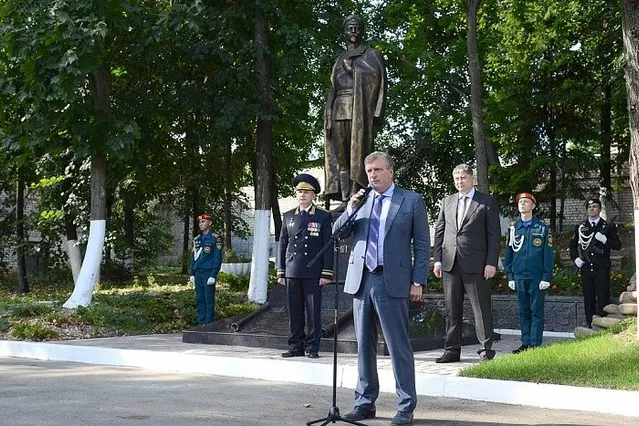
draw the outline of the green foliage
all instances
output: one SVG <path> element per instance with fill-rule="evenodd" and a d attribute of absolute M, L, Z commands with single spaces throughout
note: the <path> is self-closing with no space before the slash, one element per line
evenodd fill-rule
<path fill-rule="evenodd" d="M 574 274 L 571 269 L 558 266 L 555 266 L 548 295 L 555 296 L 582 296 L 583 292 L 581 282 L 580 274 Z M 621 271 L 611 273 L 611 295 L 616 296 L 626 289 L 630 278 L 634 272 L 632 265 L 628 265 Z M 503 271 L 499 270 L 494 277 L 486 281 L 491 289 L 492 294 L 517 294 L 508 288 L 508 277 Z M 443 286 L 442 279 L 434 276 L 431 271 L 428 280 L 428 285 L 425 291 L 429 293 L 443 293 Z"/>
<path fill-rule="evenodd" d="M 51 312 L 52 308 L 44 304 L 36 303 L 21 303 L 23 304 L 10 305 L 8 309 L 10 317 L 15 318 L 28 318 L 41 316 Z"/>
<path fill-rule="evenodd" d="M 229 291 L 234 292 L 247 292 L 249 287 L 250 280 L 250 276 L 246 275 L 242 275 L 228 274 L 221 271 L 218 275 L 218 280 L 222 283 L 228 286 Z"/>
<path fill-rule="evenodd" d="M 232 249 L 228 250 L 226 250 L 225 249 L 223 262 L 226 263 L 251 263 L 252 259 L 250 257 L 244 256 L 240 256 Z"/>
<path fill-rule="evenodd" d="M 47 327 L 37 320 L 36 322 L 20 322 L 12 325 L 11 330 L 11 334 L 13 338 L 23 340 L 41 341 L 48 340 L 55 340 L 59 338 L 59 333 L 55 330 Z"/>
<path fill-rule="evenodd" d="M 256 310 L 259 306 L 253 303 L 247 302 L 242 303 L 233 303 L 226 306 L 220 314 L 221 317 L 231 317 L 252 312 Z M 217 311 L 216 313 L 216 319 L 217 317 Z"/>

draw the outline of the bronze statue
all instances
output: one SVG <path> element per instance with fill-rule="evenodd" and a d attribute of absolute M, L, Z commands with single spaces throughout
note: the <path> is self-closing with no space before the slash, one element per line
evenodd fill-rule
<path fill-rule="evenodd" d="M 342 204 L 337 210 L 343 210 L 352 194 L 367 186 L 368 182 L 364 167 L 364 158 L 374 150 L 374 140 L 377 130 L 383 123 L 386 100 L 387 80 L 384 60 L 380 52 L 362 43 L 364 32 L 364 23 L 358 16 L 350 15 L 343 20 L 342 25 L 343 36 L 346 40 L 347 49 L 338 58 L 333 67 L 331 79 L 332 87 L 327 100 L 324 122 L 325 136 L 325 148 L 326 194 L 329 198 L 341 200 Z"/>

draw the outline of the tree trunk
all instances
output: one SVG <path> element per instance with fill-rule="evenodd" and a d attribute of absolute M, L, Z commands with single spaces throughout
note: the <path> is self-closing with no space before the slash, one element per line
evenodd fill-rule
<path fill-rule="evenodd" d="M 24 294 L 29 292 L 30 290 L 27 278 L 26 262 L 25 253 L 28 243 L 25 238 L 24 225 L 24 201 L 25 196 L 24 187 L 24 181 L 21 172 L 18 171 L 16 198 L 16 234 L 17 256 L 18 286 L 18 292 Z"/>
<path fill-rule="evenodd" d="M 469 66 L 469 74 L 471 90 L 470 100 L 476 163 L 477 186 L 479 190 L 487 193 L 489 192 L 488 169 L 488 158 L 484 128 L 481 72 L 481 67 L 478 52 L 477 29 L 477 13 L 481 0 L 468 0 L 467 7 L 467 51 Z"/>
<path fill-rule="evenodd" d="M 191 218 L 191 213 L 190 209 L 186 209 L 183 218 L 183 242 L 182 246 L 181 269 L 181 273 L 185 275 L 189 273 L 189 257 L 190 259 L 189 245 L 191 238 L 190 230 Z"/>
<path fill-rule="evenodd" d="M 630 143 L 630 153 L 629 164 L 630 182 L 633 195 L 634 207 L 635 253 L 635 264 L 639 266 L 639 232 L 635 232 L 639 227 L 639 3 L 635 0 L 624 0 L 622 25 L 624 52 L 626 58 L 625 73 L 629 119 Z M 637 331 L 637 340 L 639 340 L 639 325 Z M 638 312 L 638 323 L 639 321 L 639 310 Z"/>
<path fill-rule="evenodd" d="M 609 77 L 604 72 L 603 99 L 601 111 L 600 159 L 600 193 L 602 204 L 602 209 L 601 216 L 607 221 L 610 211 L 612 195 L 611 190 L 612 189 L 611 182 L 611 142 L 612 138 L 611 133 L 611 115 L 612 103 L 611 98 L 612 96 L 610 83 L 606 81 Z"/>
<path fill-rule="evenodd" d="M 257 58 L 258 83 L 260 95 L 260 108 L 257 123 L 257 133 L 256 138 L 257 150 L 255 197 L 255 218 L 251 273 L 248 295 L 249 300 L 258 303 L 265 303 L 267 296 L 268 280 L 268 263 L 269 251 L 268 242 L 270 233 L 271 191 L 272 186 L 273 166 L 272 118 L 274 113 L 269 74 L 269 32 L 268 23 L 263 11 L 257 6 L 255 25 L 255 39 L 258 50 Z"/>
<path fill-rule="evenodd" d="M 193 223 L 192 232 L 192 236 L 195 236 L 199 234 L 199 225 L 198 221 L 199 209 L 199 191 L 197 186 L 193 186 L 191 192 L 191 216 Z"/>
<path fill-rule="evenodd" d="M 272 179 L 271 198 L 271 205 L 273 217 L 274 226 L 274 230 L 275 240 L 279 243 L 279 238 L 282 226 L 282 218 L 278 200 L 278 193 L 276 180 L 273 175 Z"/>
<path fill-rule="evenodd" d="M 106 195 L 107 157 L 105 151 L 105 132 L 98 132 L 98 138 L 94 152 L 91 158 L 91 219 L 89 237 L 87 248 L 78 279 L 71 296 L 63 306 L 73 310 L 79 306 L 88 306 L 91 302 L 93 292 L 99 272 L 103 252 L 106 227 Z M 98 117 L 98 126 L 106 126 L 109 114 L 109 90 L 108 77 L 109 69 L 107 64 L 103 62 L 95 74 L 89 76 L 91 90 L 93 94 Z"/>
<path fill-rule="evenodd" d="M 550 166 L 550 184 L 549 182 L 550 189 L 549 193 L 550 197 L 550 227 L 555 233 L 557 229 L 557 164 L 555 160 Z M 549 127 L 548 135 L 550 144 L 550 157 L 553 159 L 557 159 L 556 138 L 551 124 Z M 549 120 L 551 120 L 552 114 L 548 114 Z"/>
<path fill-rule="evenodd" d="M 127 201 L 123 208 L 124 220 L 124 224 L 125 240 L 126 244 L 123 262 L 124 266 L 128 273 L 133 273 L 134 265 L 134 210 Z"/>
<path fill-rule="evenodd" d="M 66 241 L 70 265 L 75 286 L 77 282 L 82 262 L 82 258 L 80 248 L 78 241 L 77 230 L 73 218 L 69 213 L 65 213 L 64 217 Z"/>
<path fill-rule="evenodd" d="M 232 250 L 232 200 L 233 196 L 232 185 L 233 178 L 232 167 L 232 140 L 228 138 L 225 145 L 225 177 L 224 210 L 224 246 L 225 250 Z"/>

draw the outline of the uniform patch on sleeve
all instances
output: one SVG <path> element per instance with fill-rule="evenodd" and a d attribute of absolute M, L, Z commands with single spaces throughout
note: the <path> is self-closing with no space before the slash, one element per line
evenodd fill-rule
<path fill-rule="evenodd" d="M 533 245 L 536 247 L 540 247 L 542 244 L 542 240 L 539 238 L 534 238 L 533 241 Z"/>
<path fill-rule="evenodd" d="M 222 243 L 218 241 L 216 245 L 217 249 L 221 250 L 222 248 Z"/>
<path fill-rule="evenodd" d="M 552 235 L 548 235 L 547 242 L 548 246 L 551 247 L 552 247 L 553 239 L 552 240 Z"/>

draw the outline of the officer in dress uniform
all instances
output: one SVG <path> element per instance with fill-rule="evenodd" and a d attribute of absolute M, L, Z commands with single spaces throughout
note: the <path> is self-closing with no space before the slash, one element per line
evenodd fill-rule
<path fill-rule="evenodd" d="M 614 223 L 609 223 L 600 217 L 601 203 L 599 199 L 591 198 L 586 203 L 588 218 L 582 223 L 575 226 L 574 234 L 569 243 L 570 254 L 575 266 L 581 269 L 581 278 L 584 297 L 584 305 L 587 324 L 591 328 L 593 315 L 605 316 L 604 307 L 610 303 L 610 271 L 611 267 L 610 250 L 620 250 L 622 245 L 617 233 L 617 229 Z"/>
<path fill-rule="evenodd" d="M 544 304 L 546 291 L 550 285 L 554 262 L 554 252 L 552 248 L 552 237 L 550 228 L 537 217 L 532 214 L 537 204 L 535 197 L 529 193 L 521 193 L 516 196 L 516 200 L 520 217 L 509 227 L 504 262 L 504 269 L 508 276 L 509 287 L 517 292 L 521 333 L 521 346 L 512 352 L 516 354 L 541 345 L 544 327 Z"/>
<path fill-rule="evenodd" d="M 306 355 L 310 358 L 317 358 L 322 329 L 321 316 L 321 286 L 333 281 L 333 248 L 328 248 L 310 269 L 307 265 L 330 239 L 332 230 L 332 217 L 330 213 L 317 207 L 313 202 L 320 189 L 318 180 L 309 174 L 300 174 L 293 181 L 299 206 L 283 214 L 283 222 L 279 241 L 277 261 L 277 279 L 279 284 L 286 285 L 289 316 L 289 349 L 281 355 L 286 358 Z"/>
<path fill-rule="evenodd" d="M 193 254 L 190 269 L 190 281 L 195 285 L 197 317 L 198 325 L 204 325 L 212 322 L 214 318 L 215 290 L 216 279 L 222 263 L 222 245 L 217 235 L 211 231 L 212 217 L 207 214 L 203 214 L 198 217 L 198 222 L 201 233 L 193 240 Z"/>

